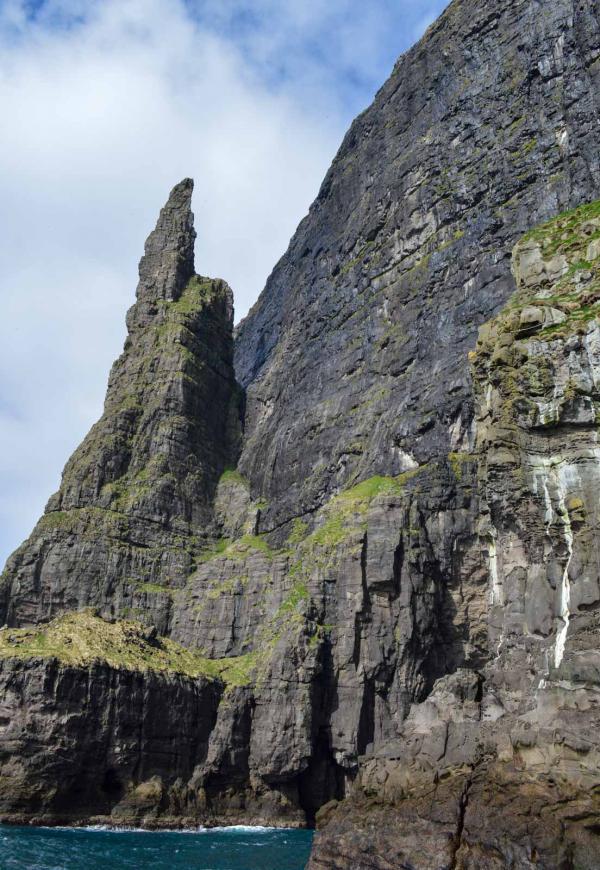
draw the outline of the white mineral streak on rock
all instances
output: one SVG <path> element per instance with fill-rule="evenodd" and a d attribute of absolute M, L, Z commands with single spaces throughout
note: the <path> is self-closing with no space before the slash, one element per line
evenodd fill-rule
<path fill-rule="evenodd" d="M 536 457 L 533 476 L 533 490 L 536 495 L 539 495 L 539 488 L 540 482 L 543 492 L 545 509 L 544 520 L 546 529 L 546 533 L 550 539 L 550 527 L 553 517 L 553 511 L 552 504 L 547 482 L 548 476 L 545 461 L 543 457 Z M 538 685 L 538 689 L 543 690 L 546 686 L 546 680 L 543 675 Z M 546 674 L 548 670 L 548 657 L 546 653 Z"/>
<path fill-rule="evenodd" d="M 490 607 L 503 607 L 505 602 L 504 599 L 504 588 L 499 569 L 498 562 L 498 548 L 497 541 L 498 533 L 496 528 L 490 524 L 487 540 L 488 546 L 488 568 L 490 585 L 489 586 L 489 599 Z M 500 655 L 502 645 L 504 638 L 504 632 L 501 626 L 498 631 L 496 647 L 496 655 Z"/>
<path fill-rule="evenodd" d="M 419 464 L 410 453 L 404 451 L 400 448 L 396 448 L 398 457 L 399 457 L 401 468 L 402 473 L 413 470 L 419 467 Z"/>
<path fill-rule="evenodd" d="M 545 475 L 542 478 L 543 491 L 544 495 L 545 507 L 545 522 L 547 530 L 548 531 L 553 519 L 553 510 L 552 503 L 548 487 L 547 478 Z"/>
<path fill-rule="evenodd" d="M 451 425 L 449 429 L 451 451 L 467 453 L 472 451 L 475 442 L 476 430 L 476 422 L 474 419 L 468 420 L 463 418 L 462 412 Z"/>
<path fill-rule="evenodd" d="M 548 479 L 550 472 L 551 464 L 551 460 L 544 457 L 537 456 L 531 458 L 533 470 L 533 490 L 534 494 L 539 496 L 540 485 L 543 493 L 545 509 L 544 518 L 547 533 L 550 537 L 550 526 L 552 522 L 554 514 L 551 498 L 548 486 Z"/>
<path fill-rule="evenodd" d="M 503 588 L 502 583 L 499 577 L 497 548 L 495 535 L 497 530 L 493 529 L 489 539 L 489 572 L 491 581 L 490 594 L 490 602 L 492 606 L 503 604 Z"/>
<path fill-rule="evenodd" d="M 488 413 L 491 411 L 492 405 L 492 385 L 488 384 L 486 391 L 486 409 Z"/>
<path fill-rule="evenodd" d="M 532 458 L 533 472 L 533 491 L 538 496 L 541 488 L 544 500 L 544 521 L 548 537 L 552 540 L 551 526 L 557 521 L 562 526 L 563 536 L 567 551 L 567 557 L 564 565 L 559 595 L 559 601 L 557 618 L 560 624 L 557 633 L 554 648 L 554 667 L 558 668 L 563 660 L 569 627 L 571 590 L 570 591 L 569 569 L 573 552 L 573 535 L 566 501 L 569 493 L 578 487 L 579 477 L 575 468 L 558 456 L 546 457 L 537 456 Z M 551 486 L 555 496 L 556 508 L 554 507 L 550 490 Z"/>
<path fill-rule="evenodd" d="M 565 498 L 566 492 L 565 480 L 569 475 L 570 469 L 561 467 L 556 475 L 558 499 L 558 515 L 563 525 L 565 542 L 567 547 L 567 559 L 564 567 L 560 593 L 560 608 L 559 617 L 563 622 L 558 632 L 555 645 L 554 662 L 555 668 L 559 667 L 563 659 L 569 626 L 570 614 L 570 589 L 569 568 L 573 552 L 573 535 L 568 511 Z"/>

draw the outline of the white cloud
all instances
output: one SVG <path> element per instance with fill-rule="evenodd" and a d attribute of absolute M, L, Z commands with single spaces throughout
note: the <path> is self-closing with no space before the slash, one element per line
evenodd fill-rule
<path fill-rule="evenodd" d="M 349 95 L 365 103 L 370 84 L 357 95 L 352 90 L 352 76 L 378 76 L 387 59 L 377 52 L 386 20 L 366 11 L 352 19 L 350 0 L 308 0 L 286 4 L 259 0 L 45 0 L 32 22 L 24 0 L 0 0 L 0 103 L 3 107 L 0 153 L 0 562 L 26 535 L 58 481 L 64 461 L 100 413 L 109 366 L 122 347 L 125 311 L 132 302 L 143 243 L 171 186 L 187 174 L 195 177 L 196 267 L 203 274 L 224 277 L 234 289 L 238 317 L 251 305 L 315 194 L 348 122 Z M 240 35 L 238 25 L 250 14 L 250 26 Z M 403 36 L 396 51 L 407 46 Z M 416 0 L 405 0 L 407 11 Z"/>

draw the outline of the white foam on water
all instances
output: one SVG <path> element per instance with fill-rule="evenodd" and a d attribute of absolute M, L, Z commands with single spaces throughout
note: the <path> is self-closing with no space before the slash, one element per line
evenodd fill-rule
<path fill-rule="evenodd" d="M 162 834 L 199 834 L 222 833 L 255 833 L 282 832 L 296 830 L 292 828 L 287 828 L 246 825 L 216 826 L 209 827 L 203 826 L 192 828 L 147 828 L 124 826 L 116 826 L 101 824 L 99 825 L 69 826 L 38 826 L 42 829 L 51 831 L 90 832 L 127 833 Z"/>
<path fill-rule="evenodd" d="M 218 826 L 205 829 L 206 831 L 211 832 L 279 832 L 293 829 L 260 826 L 244 825 L 233 825 L 231 826 Z"/>

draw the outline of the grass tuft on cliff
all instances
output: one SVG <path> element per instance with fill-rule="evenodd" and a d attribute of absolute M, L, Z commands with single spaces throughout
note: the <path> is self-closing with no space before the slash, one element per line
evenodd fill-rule
<path fill-rule="evenodd" d="M 5 628 L 0 631 L 0 659 L 54 658 L 66 665 L 85 666 L 100 661 L 113 668 L 141 672 L 148 670 L 221 680 L 229 687 L 246 685 L 250 680 L 253 663 L 252 655 L 217 660 L 205 658 L 196 651 L 189 650 L 167 638 L 157 637 L 152 630 L 135 621 L 107 622 L 89 610 L 64 614 L 42 626 L 21 629 Z"/>
<path fill-rule="evenodd" d="M 550 306 L 561 312 L 566 317 L 562 323 L 547 325 L 537 333 L 543 338 L 564 337 L 576 331 L 584 332 L 589 321 L 600 316 L 600 199 L 562 214 L 550 221 L 535 228 L 525 235 L 515 248 L 514 260 L 517 264 L 524 252 L 532 251 L 532 245 L 539 249 L 541 263 L 555 264 L 555 268 L 562 269 L 563 274 L 544 284 L 542 276 L 539 284 L 532 280 L 529 285 L 518 289 L 502 313 L 500 324 L 504 332 L 515 332 L 518 324 L 517 316 L 525 306 Z"/>
<path fill-rule="evenodd" d="M 367 479 L 333 497 L 325 506 L 323 510 L 324 522 L 314 530 L 306 540 L 306 544 L 330 548 L 338 545 L 347 537 L 358 531 L 364 530 L 367 512 L 372 502 L 379 496 L 402 495 L 406 483 L 421 472 L 425 465 L 394 477 L 375 476 Z"/>
<path fill-rule="evenodd" d="M 513 250 L 513 270 L 517 286 L 515 293 L 497 315 L 481 327 L 476 349 L 469 354 L 475 384 L 486 385 L 487 395 L 480 395 L 479 402 L 495 401 L 504 426 L 511 427 L 515 421 L 526 428 L 555 426 L 562 420 L 569 421 L 575 413 L 582 413 L 589 423 L 594 418 L 585 402 L 590 406 L 594 399 L 580 373 L 568 363 L 567 341 L 590 335 L 600 319 L 600 199 L 562 214 L 550 221 L 534 228 L 519 241 Z M 560 377 L 561 360 L 565 360 Z"/>
<path fill-rule="evenodd" d="M 540 242 L 545 255 L 550 256 L 557 254 L 567 255 L 572 260 L 575 253 L 591 240 L 600 238 L 600 199 L 561 214 L 554 218 L 534 228 L 524 235 L 520 244 L 532 240 Z M 584 224 L 590 224 L 583 235 L 581 229 Z"/>
<path fill-rule="evenodd" d="M 239 485 L 248 490 L 249 488 L 249 482 L 237 469 L 227 468 L 222 474 L 219 481 L 219 485 Z"/>

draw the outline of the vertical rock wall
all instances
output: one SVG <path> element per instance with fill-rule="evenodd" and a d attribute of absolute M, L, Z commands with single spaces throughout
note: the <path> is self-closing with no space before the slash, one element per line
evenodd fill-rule
<path fill-rule="evenodd" d="M 10 558 L 3 576 L 5 604 L 0 619 L 16 626 L 46 619 L 63 611 L 94 605 L 107 615 L 134 615 L 155 623 L 164 634 L 168 629 L 172 590 L 184 585 L 198 553 L 215 534 L 212 505 L 219 477 L 225 468 L 235 465 L 241 437 L 242 396 L 232 369 L 233 298 L 227 284 L 194 274 L 192 180 L 185 180 L 174 188 L 149 239 L 140 266 L 136 302 L 127 315 L 128 335 L 123 353 L 112 367 L 103 415 L 66 465 L 60 486 L 28 541 Z"/>
<path fill-rule="evenodd" d="M 315 201 L 236 337 L 236 368 L 247 393 L 247 427 L 240 468 L 250 482 L 253 495 L 269 501 L 262 528 L 288 532 L 294 517 L 308 519 L 338 489 L 377 474 L 396 475 L 448 454 L 472 449 L 473 402 L 467 358 L 480 326 L 502 307 L 513 291 L 510 269 L 511 250 L 521 235 L 539 222 L 600 195 L 600 163 L 598 153 L 600 14 L 594 0 L 541 3 L 536 0 L 455 0 L 416 46 L 402 57 L 372 105 L 354 121 Z"/>
<path fill-rule="evenodd" d="M 312 208 L 236 337 L 236 367 L 247 394 L 244 438 L 240 438 L 242 400 L 232 369 L 231 296 L 225 284 L 194 275 L 189 181 L 176 186 L 148 242 L 125 350 L 111 374 L 104 415 L 66 467 L 62 485 L 30 538 L 10 560 L 3 575 L 3 609 L 10 627 L 0 631 L 0 653 L 13 751 L 4 758 L 2 814 L 51 819 L 70 810 L 161 825 L 178 818 L 312 822 L 321 809 L 314 867 L 592 867 L 597 840 L 597 494 L 598 345 L 596 299 L 600 165 L 598 156 L 599 12 L 593 1 L 455 0 L 420 43 L 400 60 L 370 109 L 354 122 Z M 113 686 L 139 684 L 142 699 L 157 685 L 181 712 L 181 724 L 164 717 L 168 764 L 147 758 L 142 769 L 131 763 L 138 735 L 121 761 L 110 740 L 98 771 L 111 771 L 100 800 L 93 782 L 54 803 L 50 789 L 59 769 L 42 747 L 55 744 L 68 708 L 44 675 L 68 667 L 83 734 L 97 719 L 89 659 L 101 662 L 102 705 L 144 728 L 155 725 L 156 706 L 113 705 Z M 92 605 L 109 622 L 90 615 L 92 637 L 123 628 L 118 656 L 96 641 L 85 646 L 67 614 Z M 76 740 L 61 760 L 64 782 L 76 781 L 84 752 Z M 517 238 L 544 219 L 583 202 L 593 203 L 529 234 L 510 255 Z M 37 751 L 27 754 L 33 724 L 21 710 L 31 703 L 36 711 Z M 199 745 L 187 725 L 198 715 L 202 725 Z M 176 663 L 167 667 L 161 655 L 177 643 Z M 29 787 L 39 779 L 48 787 L 41 796 Z"/>
<path fill-rule="evenodd" d="M 362 759 L 353 799 L 322 816 L 323 828 L 310 867 L 349 867 L 350 851 L 363 854 L 352 866 L 384 868 L 389 866 L 483 868 L 564 866 L 591 869 L 598 867 L 600 676 L 600 575 L 598 570 L 600 361 L 600 204 L 596 201 L 534 230 L 516 246 L 512 260 L 517 290 L 499 315 L 481 329 L 476 349 L 470 355 L 475 387 L 479 506 L 476 529 L 487 566 L 487 658 L 474 669 L 461 668 L 437 681 L 426 700 L 412 707 L 395 740 Z"/>

